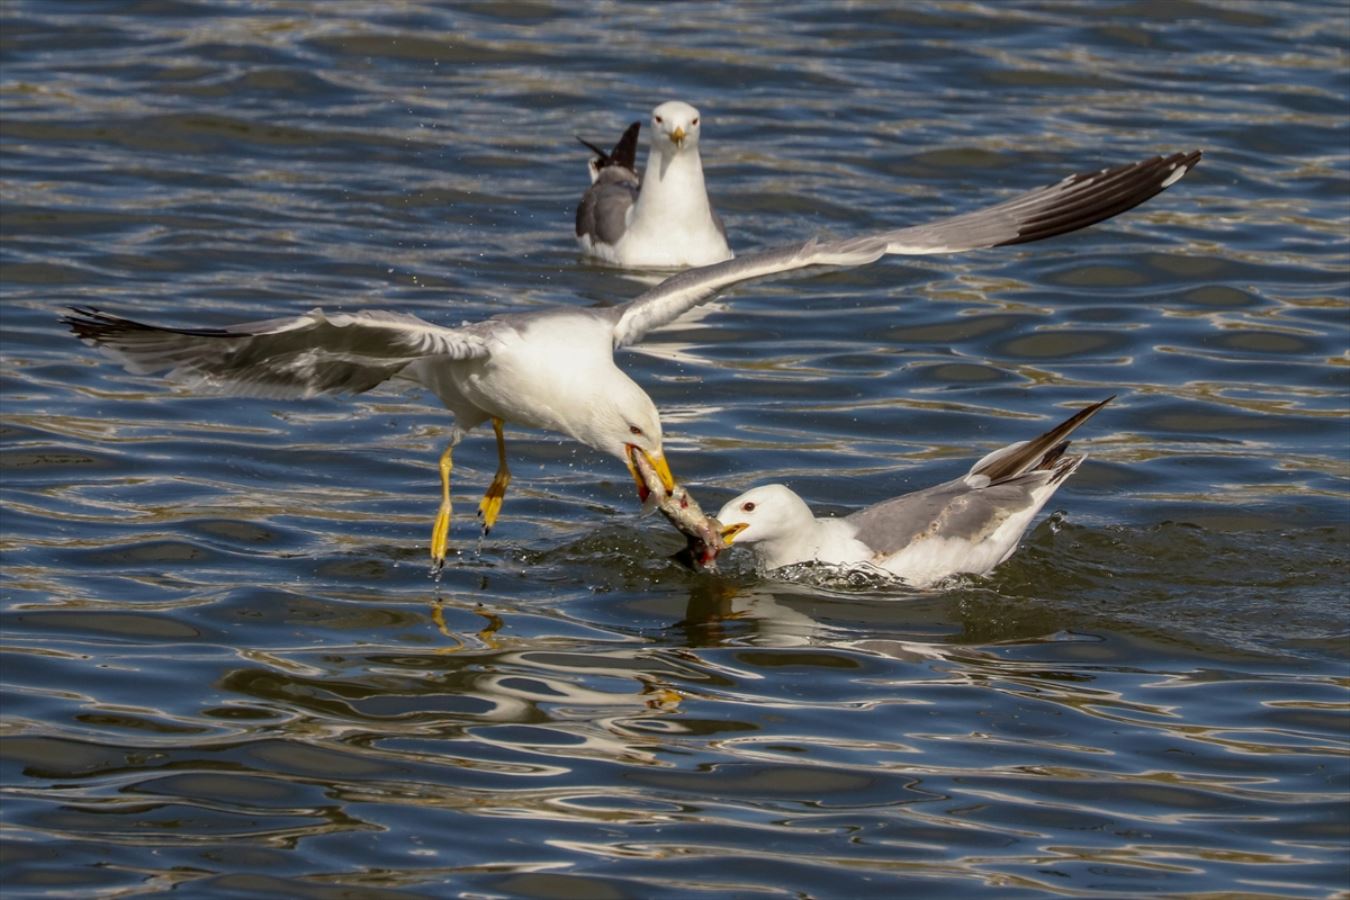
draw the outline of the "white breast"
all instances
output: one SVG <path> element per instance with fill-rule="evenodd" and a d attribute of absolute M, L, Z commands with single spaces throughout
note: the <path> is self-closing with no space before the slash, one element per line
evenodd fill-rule
<path fill-rule="evenodd" d="M 472 365 L 459 367 L 459 388 L 465 397 L 484 411 L 522 425 L 568 433 L 566 407 L 572 407 L 616 370 L 612 354 L 612 326 L 592 316 L 565 311 L 526 319 L 519 329 L 504 328 L 489 357 Z"/>
<path fill-rule="evenodd" d="M 660 156 L 653 154 L 644 177 L 638 200 L 628 211 L 627 229 L 612 248 L 596 247 L 593 252 L 605 259 L 622 265 L 671 268 L 706 265 L 729 259 L 733 255 L 724 237 L 716 225 L 708 199 L 699 158 L 691 154 L 679 155 L 666 166 Z"/>

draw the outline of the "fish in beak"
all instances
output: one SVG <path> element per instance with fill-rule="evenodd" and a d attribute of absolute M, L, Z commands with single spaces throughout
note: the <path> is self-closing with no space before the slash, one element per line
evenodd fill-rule
<path fill-rule="evenodd" d="M 676 484 L 661 453 L 651 454 L 629 444 L 627 456 L 644 505 L 651 503 L 686 539 L 686 547 L 671 558 L 696 571 L 715 571 L 717 555 L 725 548 L 723 537 L 724 530 L 718 520 L 705 514 L 695 499 L 683 485 Z"/>
<path fill-rule="evenodd" d="M 644 504 L 652 492 L 640 469 L 639 459 L 655 475 L 668 496 L 675 488 L 675 479 L 664 456 L 661 452 L 651 453 L 629 443 L 627 458 L 628 467 L 637 487 L 638 497 Z"/>

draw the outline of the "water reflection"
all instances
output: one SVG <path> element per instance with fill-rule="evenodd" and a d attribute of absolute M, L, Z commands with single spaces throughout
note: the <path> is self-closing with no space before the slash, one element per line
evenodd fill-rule
<path fill-rule="evenodd" d="M 826 842 L 833 865 L 991 883 L 1010 872 L 1046 887 L 1046 872 L 1090 870 L 1117 879 L 1273 866 L 1315 873 L 1324 840 L 1315 810 L 1334 803 L 1299 759 L 1331 761 L 1349 748 L 1328 737 L 1344 719 L 1343 686 L 1326 676 L 1222 672 L 1186 664 L 1140 666 L 1141 646 L 1130 634 L 1061 629 L 1012 640 L 967 642 L 966 633 L 987 630 L 995 594 L 978 586 L 886 603 L 867 595 L 730 577 L 691 577 L 661 627 L 665 640 L 634 641 L 608 628 L 563 636 L 588 624 L 466 596 L 427 596 L 412 606 L 353 605 L 320 595 L 287 597 L 277 624 L 324 618 L 326 633 L 366 636 L 354 644 L 325 641 L 253 652 L 225 668 L 194 717 L 143 706 L 136 712 L 84 695 L 90 736 L 123 730 L 121 743 L 56 735 L 8 737 L 0 751 L 24 780 L 64 782 L 61 807 L 41 802 L 42 792 L 10 791 L 14 822 L 34 833 L 76 842 L 188 848 L 224 841 L 282 848 L 423 822 L 423 834 L 461 833 L 463 817 L 509 820 L 553 850 L 496 855 L 481 838 L 426 848 L 453 873 L 495 858 L 495 872 L 520 874 L 555 853 L 620 860 L 739 859 L 751 833 L 775 835 L 768 859 L 784 865 Z M 1289 839 L 1281 853 L 1233 841 L 1281 820 Z M 1269 696 L 1264 713 L 1232 700 L 1235 678 L 1244 697 Z M 919 637 L 940 608 L 951 618 L 945 633 Z M 403 865 L 391 879 L 429 877 L 427 869 Z M 1099 842 L 1064 842 L 1068 833 L 1103 835 Z M 1304 810 L 1306 827 L 1288 818 L 1289 809 Z M 421 640 L 390 640 L 412 628 Z M 132 635 L 130 623 L 108 634 Z M 1129 738 L 1103 742 L 1104 731 Z"/>
<path fill-rule="evenodd" d="M 1347 706 L 1344 199 L 1347 180 L 1343 20 L 1318 3 L 777 5 L 688 7 L 424 4 L 140 3 L 134 16 L 28 0 L 5 5 L 0 33 L 4 220 L 0 453 L 3 573 L 0 786 L 5 894 L 331 896 L 949 896 L 980 889 L 1100 897 L 1163 893 L 1322 897 L 1344 888 Z M 752 484 L 789 479 L 835 514 L 948 477 L 1046 411 L 1120 393 L 1061 506 L 994 575 L 925 592 L 766 582 L 730 558 L 722 577 L 698 579 L 668 561 L 678 539 L 632 514 L 628 489 L 604 458 L 532 434 L 510 435 L 520 462 L 503 526 L 485 543 L 465 531 L 439 586 L 427 578 L 424 548 L 446 418 L 418 396 L 384 392 L 355 402 L 244 402 L 140 379 L 83 353 L 56 324 L 57 307 L 88 303 L 154 320 L 228 322 L 327 308 L 392 308 L 446 324 L 554 303 L 622 303 L 644 286 L 578 260 L 568 218 L 587 176 L 572 134 L 607 135 L 662 95 L 687 97 L 710 115 L 704 148 L 710 186 L 740 249 L 921 221 L 1061 174 L 1175 147 L 1204 147 L 1207 160 L 1170 199 L 1058 243 L 747 286 L 623 360 L 666 415 L 675 469 L 709 508 Z M 469 442 L 456 463 L 461 485 L 484 488 L 496 464 L 492 446 Z"/>

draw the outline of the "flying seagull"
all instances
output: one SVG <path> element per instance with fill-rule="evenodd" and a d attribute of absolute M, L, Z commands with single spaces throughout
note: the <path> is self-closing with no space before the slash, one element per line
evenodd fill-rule
<path fill-rule="evenodd" d="M 1036 439 L 1010 444 L 983 457 L 962 477 L 873 505 L 843 518 L 817 518 L 800 496 L 779 483 L 750 489 L 727 503 L 717 514 L 725 541 L 752 547 L 759 565 L 768 571 L 799 563 L 816 562 L 845 566 L 863 564 L 883 570 L 919 588 L 960 573 L 985 574 L 1012 555 L 1031 521 L 1064 481 L 1076 471 L 1086 457 L 1066 455 L 1069 435 L 1110 401 L 1112 397 L 1086 407 Z"/>
<path fill-rule="evenodd" d="M 670 269 L 706 265 L 730 259 L 733 255 L 727 243 L 724 226 L 712 208 L 705 187 L 698 145 L 701 129 L 700 111 L 685 102 L 669 101 L 654 108 L 651 120 L 651 147 L 647 166 L 641 178 L 637 175 L 635 159 L 639 123 L 632 124 L 609 155 L 586 141 L 581 141 L 597 154 L 589 163 L 592 183 L 581 199 L 576 215 L 576 236 L 584 254 L 621 267 Z"/>
<path fill-rule="evenodd" d="M 603 308 L 560 307 L 505 314 L 451 328 L 393 311 L 332 312 L 316 309 L 303 315 L 218 328 L 178 328 L 144 324 L 90 308 L 73 308 L 63 320 L 79 338 L 110 353 L 134 373 L 189 377 L 240 394 L 271 397 L 365 392 L 392 378 L 415 382 L 432 392 L 454 415 L 449 444 L 440 459 L 442 497 L 433 532 L 431 555 L 437 568 L 444 562 L 451 511 L 452 451 L 469 430 L 491 419 L 496 435 L 500 465 L 478 509 L 486 533 L 495 524 L 510 477 L 502 429 L 505 422 L 558 432 L 625 461 L 644 501 L 650 491 L 633 461 L 640 454 L 670 492 L 675 483 L 662 451 L 662 426 L 653 401 L 615 362 L 614 349 L 630 345 L 729 287 L 750 280 L 811 267 L 848 267 L 869 264 L 888 254 L 945 253 L 1033 241 L 1085 227 L 1140 204 L 1177 181 L 1201 159 L 1199 150 L 1076 175 L 989 207 L 921 225 L 838 240 L 818 240 L 752 254 L 675 274 L 627 303 Z"/>

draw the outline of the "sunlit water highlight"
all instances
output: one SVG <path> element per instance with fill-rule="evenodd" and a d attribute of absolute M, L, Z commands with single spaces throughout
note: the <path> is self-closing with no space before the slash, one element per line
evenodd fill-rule
<path fill-rule="evenodd" d="M 1350 318 L 1350 26 L 1340 3 L 1060 2 L 748 5 L 84 2 L 15 1 L 0 24 L 3 239 L 3 885 L 8 896 L 924 897 L 972 894 L 1329 896 L 1348 883 L 1347 323 Z M 952 477 L 989 449 L 1032 435 L 1087 401 L 1119 395 L 1075 440 L 1091 456 L 1006 566 L 926 592 L 883 583 L 768 582 L 737 556 L 720 576 L 692 576 L 667 558 L 680 543 L 658 518 L 637 518 L 626 473 L 611 460 L 550 435 L 508 433 L 516 477 L 498 528 L 481 546 L 466 514 L 451 535 L 458 551 L 437 588 L 424 562 L 447 416 L 425 397 L 385 390 L 350 400 L 242 401 L 126 374 L 61 331 L 58 310 L 80 303 L 159 321 L 216 324 L 325 308 L 392 308 L 446 324 L 556 303 L 617 303 L 642 291 L 643 281 L 579 261 L 569 229 L 586 171 L 576 133 L 602 144 L 670 96 L 694 101 L 706 116 L 702 150 L 714 198 L 739 249 L 920 221 L 1093 167 L 1199 146 L 1200 169 L 1145 207 L 1084 233 L 1025 248 L 902 262 L 742 288 L 621 360 L 663 409 L 672 466 L 708 509 L 765 480 L 785 480 L 822 512 L 840 512 Z M 457 508 L 469 512 L 497 462 L 488 431 L 457 451 Z"/>

